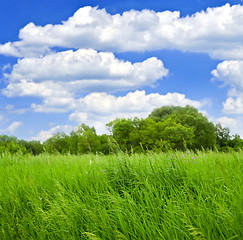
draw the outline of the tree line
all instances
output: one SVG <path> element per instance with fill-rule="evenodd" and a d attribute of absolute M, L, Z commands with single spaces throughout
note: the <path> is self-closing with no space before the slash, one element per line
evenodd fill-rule
<path fill-rule="evenodd" d="M 195 108 L 191 106 L 182 107 L 176 106 L 164 106 L 166 107 L 157 108 L 152 111 L 147 118 L 143 119 L 136 118 L 120 119 L 116 119 L 106 124 L 109 130 L 110 134 L 106 134 L 98 135 L 94 127 L 90 127 L 84 124 L 81 124 L 69 134 L 61 132 L 55 134 L 44 142 L 19 140 L 15 137 L 4 135 L 0 135 L 0 153 L 6 152 L 13 153 L 20 152 L 24 154 L 29 153 L 36 155 L 45 152 L 51 153 L 70 154 L 76 155 L 90 153 L 102 153 L 104 154 L 115 153 L 119 151 L 134 152 L 157 151 L 180 150 L 184 151 L 188 149 L 195 150 L 205 150 L 209 149 L 223 151 L 228 151 L 237 150 L 243 147 L 243 141 L 238 134 L 231 137 L 229 128 L 223 128 L 219 122 L 215 125 L 211 122 Z"/>

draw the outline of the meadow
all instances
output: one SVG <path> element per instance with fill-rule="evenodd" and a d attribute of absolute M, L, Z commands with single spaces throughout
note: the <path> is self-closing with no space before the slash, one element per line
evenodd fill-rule
<path fill-rule="evenodd" d="M 163 239 L 167 240 L 186 239 L 243 239 L 243 151 L 230 153 L 204 152 L 179 152 L 132 154 L 121 153 L 107 156 L 91 154 L 78 156 L 42 154 L 38 156 L 16 154 L 16 155 L 3 154 L 0 158 L 0 239 L 91 239 L 95 240 L 106 239 L 143 239 L 150 240 Z"/>

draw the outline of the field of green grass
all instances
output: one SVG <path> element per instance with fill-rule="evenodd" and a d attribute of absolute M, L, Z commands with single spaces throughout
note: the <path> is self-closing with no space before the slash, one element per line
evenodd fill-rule
<path fill-rule="evenodd" d="M 160 153 L 134 154 L 130 156 L 126 154 L 111 155 L 105 156 L 99 155 L 67 156 L 43 154 L 38 156 L 4 155 L 0 157 L 0 239 L 91 239 L 95 240 L 102 239 L 129 239 L 150 240 L 163 239 L 167 240 L 186 239 L 243 239 L 243 152 L 227 153 L 203 152 L 193 153 L 170 152 Z"/>

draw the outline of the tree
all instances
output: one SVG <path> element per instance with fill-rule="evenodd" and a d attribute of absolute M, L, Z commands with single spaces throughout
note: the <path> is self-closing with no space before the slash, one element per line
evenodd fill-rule
<path fill-rule="evenodd" d="M 243 148 L 243 141 L 240 137 L 240 136 L 236 134 L 236 135 L 233 136 L 231 140 L 230 138 L 226 143 L 226 149 L 227 147 L 232 149 L 234 150 L 238 150 Z"/>
<path fill-rule="evenodd" d="M 138 145 L 138 130 L 140 122 L 140 119 L 136 118 L 132 119 L 118 119 L 118 118 L 106 124 L 112 134 L 113 137 L 117 142 L 119 146 L 122 151 L 130 150 Z"/>
<path fill-rule="evenodd" d="M 149 117 L 150 118 L 158 122 L 158 120 L 162 122 L 170 118 L 174 120 L 176 123 L 180 124 L 185 127 L 194 129 L 194 136 L 195 134 L 194 143 L 192 148 L 198 149 L 205 148 L 203 149 L 212 148 L 216 145 L 216 137 L 215 128 L 214 124 L 208 121 L 207 117 L 199 113 L 197 109 L 191 106 L 182 107 L 176 106 L 167 106 L 159 108 L 153 110 Z"/>
<path fill-rule="evenodd" d="M 70 142 L 69 140 L 71 153 L 76 154 L 81 154 L 91 152 L 95 153 L 95 152 L 99 151 L 100 145 L 100 140 L 98 136 L 94 127 L 90 127 L 84 124 L 80 124 L 77 129 L 76 131 L 72 131 L 70 135 Z"/>
<path fill-rule="evenodd" d="M 139 131 L 140 141 L 143 147 L 149 150 L 155 150 L 159 149 L 164 150 L 170 149 L 185 150 L 187 146 L 191 146 L 194 140 L 194 131 L 192 128 L 183 126 L 180 124 L 175 122 L 173 119 L 169 118 L 163 121 L 159 121 L 157 122 L 151 119 L 152 118 L 148 118 L 141 121 L 141 125 Z"/>
<path fill-rule="evenodd" d="M 185 150 L 186 146 L 191 146 L 194 140 L 194 132 L 193 128 L 183 126 L 179 123 L 176 123 L 173 119 L 169 118 L 162 122 L 157 122 L 150 118 L 142 119 L 135 118 L 133 119 L 117 119 L 107 124 L 114 138 L 117 142 L 119 146 L 122 151 L 134 151 L 139 152 L 143 150 L 151 150 L 155 151 L 159 150 L 176 149 Z"/>
<path fill-rule="evenodd" d="M 151 119 L 147 118 L 142 120 L 141 119 L 139 130 L 139 140 L 138 140 L 141 145 L 143 149 L 148 150 L 156 150 L 161 148 L 162 144 L 162 131 L 160 122 L 157 122 Z"/>
<path fill-rule="evenodd" d="M 40 154 L 44 151 L 43 146 L 40 142 L 41 141 L 31 141 L 19 140 L 19 143 L 23 145 L 27 150 L 28 152 L 34 155 L 36 155 Z"/>
<path fill-rule="evenodd" d="M 69 151 L 68 144 L 69 140 L 69 136 L 67 135 L 63 132 L 59 132 L 55 134 L 50 138 L 48 139 L 43 143 L 44 147 L 45 150 L 50 153 L 58 152 L 62 154 L 67 154 Z"/>
<path fill-rule="evenodd" d="M 227 141 L 229 141 L 231 139 L 230 132 L 229 128 L 223 128 L 221 124 L 218 122 L 215 126 L 216 137 L 217 145 L 220 148 L 225 147 L 227 143 Z"/>
<path fill-rule="evenodd" d="M 18 152 L 23 153 L 21 154 L 26 154 L 27 152 L 26 148 L 25 147 L 22 143 L 20 143 L 16 137 L 4 135 L 0 135 L 0 153 L 4 152 L 8 152 L 9 153 L 14 154 Z"/>
<path fill-rule="evenodd" d="M 168 118 L 168 119 L 160 123 L 163 129 L 162 132 L 162 139 L 170 144 L 168 145 L 173 149 L 181 150 L 185 150 L 192 147 L 194 142 L 195 137 L 194 130 L 192 127 L 186 127 L 179 123 L 175 123 L 177 122 L 171 118 Z"/>

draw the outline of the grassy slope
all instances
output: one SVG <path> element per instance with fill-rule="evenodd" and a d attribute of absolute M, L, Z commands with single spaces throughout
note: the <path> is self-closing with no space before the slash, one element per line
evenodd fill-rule
<path fill-rule="evenodd" d="M 174 152 L 176 153 L 146 154 L 135 154 L 131 156 L 124 154 L 105 156 L 96 155 L 70 156 L 41 155 L 37 157 L 27 156 L 3 156 L 0 160 L 0 239 L 147 239 L 243 239 L 243 152 L 230 154 L 201 152 L 197 154 Z"/>

